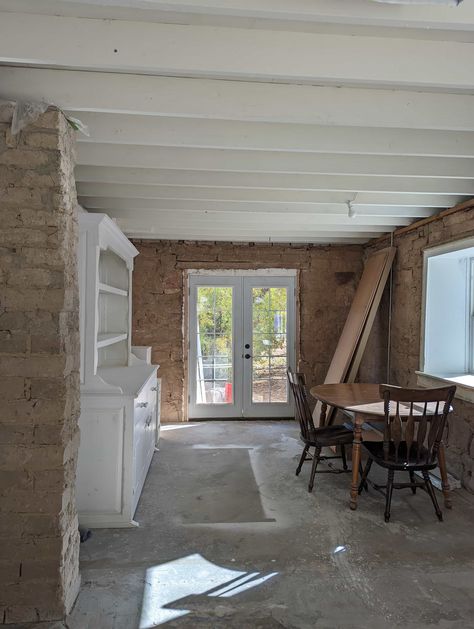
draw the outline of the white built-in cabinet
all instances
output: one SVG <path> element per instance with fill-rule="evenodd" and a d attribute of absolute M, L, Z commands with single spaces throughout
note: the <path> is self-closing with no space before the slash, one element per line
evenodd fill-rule
<path fill-rule="evenodd" d="M 81 411 L 79 423 L 81 435 L 77 474 L 76 495 L 80 524 L 89 527 L 120 527 L 138 525 L 133 518 L 159 435 L 159 392 L 160 382 L 157 376 L 158 365 L 150 365 L 150 351 L 145 348 L 131 346 L 131 320 L 133 259 L 139 252 L 106 214 L 90 214 L 85 212 L 79 214 L 80 237 L 79 246 L 80 318 L 81 346 Z"/>

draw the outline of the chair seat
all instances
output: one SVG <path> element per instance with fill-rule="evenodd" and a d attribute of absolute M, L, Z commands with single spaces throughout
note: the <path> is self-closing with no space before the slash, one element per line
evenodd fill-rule
<path fill-rule="evenodd" d="M 312 446 L 319 446 L 323 447 L 339 445 L 352 444 L 354 436 L 352 430 L 347 428 L 343 425 L 332 425 L 314 429 L 310 431 L 307 438 L 302 437 L 305 442 Z"/>
<path fill-rule="evenodd" d="M 364 442 L 363 446 L 368 453 L 380 466 L 397 470 L 406 470 L 410 471 L 435 469 L 437 462 L 427 462 L 427 449 L 424 447 L 421 448 L 420 456 L 418 458 L 418 446 L 413 444 L 407 458 L 407 446 L 405 441 L 400 443 L 398 450 L 398 458 L 396 454 L 394 443 L 390 441 L 390 445 L 387 459 L 384 458 L 383 442 Z"/>

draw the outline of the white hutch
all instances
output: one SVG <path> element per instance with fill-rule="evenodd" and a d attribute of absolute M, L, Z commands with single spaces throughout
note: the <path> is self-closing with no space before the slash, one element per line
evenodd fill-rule
<path fill-rule="evenodd" d="M 107 215 L 81 212 L 79 216 L 80 239 L 79 246 L 80 319 L 81 345 L 81 413 L 79 423 L 81 433 L 77 477 L 77 502 L 80 524 L 87 527 L 123 527 L 137 525 L 133 518 L 159 435 L 159 381 L 157 377 L 158 365 L 150 365 L 148 348 L 131 348 L 131 320 L 133 259 L 139 252 Z"/>

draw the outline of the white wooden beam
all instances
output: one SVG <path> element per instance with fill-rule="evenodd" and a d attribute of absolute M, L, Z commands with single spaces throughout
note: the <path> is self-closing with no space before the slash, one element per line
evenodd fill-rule
<path fill-rule="evenodd" d="M 161 237 L 165 238 L 172 234 L 174 238 L 199 239 L 206 235 L 208 240 L 212 240 L 217 236 L 224 236 L 228 241 L 237 236 L 264 241 L 277 237 L 290 239 L 295 238 L 342 238 L 347 237 L 365 239 L 375 238 L 395 228 L 363 226 L 310 225 L 306 223 L 293 226 L 289 230 L 289 221 L 276 224 L 260 221 L 260 217 L 253 215 L 244 215 L 236 218 L 235 224 L 230 222 L 226 215 L 222 221 L 217 214 L 209 213 L 194 217 L 184 213 L 169 212 L 151 213 L 146 214 L 137 212 L 132 215 L 110 212 L 108 214 L 116 219 L 118 223 L 128 225 L 128 229 L 143 231 L 148 230 L 151 238 L 153 233 Z M 255 221 L 248 221 L 251 217 Z M 160 233 L 168 234 L 161 236 Z"/>
<path fill-rule="evenodd" d="M 157 228 L 153 225 L 140 223 L 135 225 L 133 221 L 118 218 L 117 223 L 122 230 L 129 238 L 155 240 L 178 240 L 236 242 L 267 242 L 297 244 L 310 244 L 331 245 L 346 244 L 361 245 L 376 237 L 374 234 L 362 236 L 353 234 L 336 232 L 332 234 L 327 233 L 323 236 L 307 233 L 303 236 L 291 236 L 287 234 L 282 236 L 276 235 L 269 236 L 256 233 L 236 233 L 230 234 L 229 230 L 219 231 L 198 231 L 180 230 L 179 233 L 175 231 L 170 231 L 163 227 Z"/>
<path fill-rule="evenodd" d="M 269 214 L 291 214 L 296 221 L 304 215 L 307 221 L 317 220 L 317 225 L 334 224 L 332 225 L 346 224 L 351 226 L 360 224 L 364 225 L 368 223 L 379 226 L 409 224 L 413 219 L 422 216 L 429 216 L 434 212 L 421 209 L 421 215 L 417 212 L 413 213 L 393 212 L 385 214 L 381 211 L 375 212 L 373 208 L 367 213 L 358 205 L 353 206 L 355 213 L 353 220 L 348 217 L 348 207 L 343 205 L 335 211 L 326 206 L 295 203 L 265 203 L 226 201 L 215 201 L 172 199 L 129 199 L 117 197 L 85 197 L 81 195 L 78 200 L 86 209 L 112 209 L 114 215 L 121 211 L 133 213 L 137 210 L 169 211 L 186 212 L 214 212 L 228 215 L 232 218 L 236 213 Z"/>
<path fill-rule="evenodd" d="M 67 68 L 161 75 L 243 79 L 315 84 L 383 86 L 432 90 L 460 90 L 471 91 L 474 87 L 474 77 L 470 69 L 474 66 L 474 43 L 419 40 L 310 33 L 297 33 L 236 28 L 114 21 L 12 13 L 4 13 L 0 22 L 0 62 L 6 64 Z M 29 33 L 27 37 L 18 36 L 23 32 Z"/>
<path fill-rule="evenodd" d="M 0 97 L 24 100 L 41 100 L 55 104 L 66 110 L 75 110 L 80 118 L 82 112 L 119 113 L 141 115 L 193 117 L 201 119 L 214 119 L 328 125 L 443 130 L 474 131 L 474 95 L 318 86 L 274 84 L 252 82 L 146 76 L 33 68 L 0 67 Z"/>
<path fill-rule="evenodd" d="M 325 153 L 370 154 L 400 156 L 474 157 L 474 132 L 388 129 L 384 128 L 311 125 L 283 123 L 266 123 L 220 120 L 207 120 L 178 117 L 125 115 L 84 112 L 72 110 L 71 114 L 88 126 L 90 135 L 87 142 L 195 148 L 211 148 Z M 86 139 L 82 136 L 78 136 L 79 142 Z"/>
<path fill-rule="evenodd" d="M 126 145 L 101 144 L 81 141 L 78 145 L 78 164 L 87 165 L 185 170 L 207 170 L 245 172 L 314 173 L 313 174 L 414 177 L 424 177 L 474 179 L 474 160 L 461 158 L 415 157 L 355 155 L 301 153 L 277 151 L 253 151 L 214 149 L 203 149 Z"/>
<path fill-rule="evenodd" d="M 109 197 L 118 196 L 125 199 L 180 199 L 255 202 L 290 203 L 307 203 L 313 206 L 319 205 L 336 207 L 344 205 L 353 197 L 343 192 L 332 192 L 292 189 L 294 190 L 257 188 L 219 188 L 155 185 L 122 183 L 104 183 L 99 181 L 101 177 L 96 177 L 96 181 L 92 182 L 88 181 L 88 175 L 79 170 L 77 174 L 77 186 L 78 194 L 83 197 Z M 456 197 L 446 197 L 438 195 L 375 194 L 360 193 L 357 197 L 357 205 L 368 207 L 374 206 L 390 210 L 416 211 L 422 208 L 448 208 L 463 199 Z"/>
<path fill-rule="evenodd" d="M 474 27 L 474 10 L 472 4 L 466 0 L 454 11 L 442 6 L 382 6 L 363 0 L 311 0 L 293 0 L 289 3 L 285 0 L 189 0 L 183 2 L 164 0 L 134 0 L 133 4 L 124 0 L 40 0 L 0 0 L 0 10 L 81 17 L 149 21 L 177 21 L 189 23 L 254 24 L 268 24 L 268 28 L 285 25 L 289 28 L 309 28 L 311 24 L 323 24 L 396 28 L 410 31 L 411 29 L 453 31 L 472 31 Z"/>
<path fill-rule="evenodd" d="M 332 192 L 341 191 L 353 193 L 347 196 L 347 201 L 352 199 L 353 194 L 362 192 L 391 194 L 396 193 L 443 195 L 459 197 L 474 197 L 474 180 L 406 177 L 387 177 L 377 176 L 371 177 L 355 176 L 271 173 L 261 172 L 229 172 L 140 168 L 119 168 L 113 169 L 84 165 L 78 169 L 78 177 L 84 177 L 84 169 L 119 173 L 123 171 L 136 175 L 135 182 L 157 185 L 226 188 L 300 189 Z"/>
<path fill-rule="evenodd" d="M 79 196 L 78 199 L 82 206 L 90 210 L 108 209 L 113 208 L 113 212 L 120 210 L 126 210 L 132 213 L 136 210 L 146 209 L 155 210 L 192 211 L 213 211 L 225 213 L 237 212 L 250 213 L 256 212 L 272 214 L 283 214 L 294 213 L 326 217 L 341 216 L 348 217 L 348 207 L 345 203 L 337 205 L 286 203 L 278 203 L 230 201 L 208 201 L 165 199 L 128 199 L 113 197 L 95 197 Z M 439 208 L 383 206 L 350 204 L 357 219 L 363 219 L 377 225 L 400 225 L 402 221 L 410 222 L 414 219 L 430 217 L 438 212 Z"/>

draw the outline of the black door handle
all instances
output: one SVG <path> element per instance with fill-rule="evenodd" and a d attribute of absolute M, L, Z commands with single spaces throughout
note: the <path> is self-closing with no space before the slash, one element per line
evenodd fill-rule
<path fill-rule="evenodd" d="M 251 358 L 251 355 L 249 354 L 245 354 L 244 358 L 245 357 L 247 359 Z"/>

